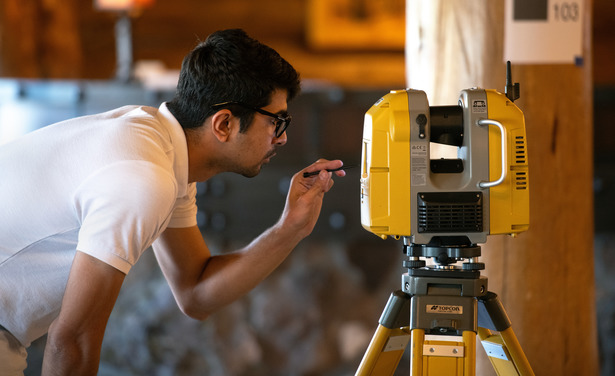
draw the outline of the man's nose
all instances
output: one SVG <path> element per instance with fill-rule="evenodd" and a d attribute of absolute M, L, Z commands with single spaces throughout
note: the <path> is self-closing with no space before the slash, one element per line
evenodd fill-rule
<path fill-rule="evenodd" d="M 282 135 L 279 137 L 274 138 L 274 143 L 277 145 L 281 146 L 286 144 L 287 140 L 287 134 L 285 130 Z"/>

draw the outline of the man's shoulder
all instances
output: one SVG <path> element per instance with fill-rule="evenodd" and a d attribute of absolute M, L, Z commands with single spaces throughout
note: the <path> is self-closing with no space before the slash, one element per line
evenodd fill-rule
<path fill-rule="evenodd" d="M 126 160 L 110 164 L 92 173 L 88 178 L 84 180 L 75 193 L 75 199 L 81 204 L 77 206 L 99 205 L 110 205 L 129 208 L 129 211 L 140 212 L 161 211 L 170 211 L 176 199 L 178 192 L 178 184 L 174 176 L 171 172 L 157 164 L 142 160 Z"/>

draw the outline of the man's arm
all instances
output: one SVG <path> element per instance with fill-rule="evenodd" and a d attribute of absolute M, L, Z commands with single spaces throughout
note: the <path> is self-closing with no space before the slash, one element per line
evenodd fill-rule
<path fill-rule="evenodd" d="M 52 323 L 48 335 L 43 364 L 43 375 L 92 375 L 98 372 L 101 345 L 108 319 L 118 295 L 125 276 L 122 272 L 101 261 L 86 254 L 78 251 L 73 262 L 61 308 L 58 318 Z"/>
<path fill-rule="evenodd" d="M 342 166 L 341 161 L 320 161 L 293 176 L 282 216 L 277 223 L 258 237 L 247 246 L 235 252 L 212 256 L 203 239 L 198 227 L 184 228 L 168 228 L 158 240 L 154 249 L 162 270 L 182 311 L 189 316 L 198 319 L 204 319 L 214 311 L 244 295 L 271 273 L 288 255 L 301 240 L 311 233 L 320 213 L 323 197 L 333 184 L 331 173 L 324 171 L 314 177 L 304 178 L 302 173 L 327 169 L 333 169 Z M 337 176 L 344 176 L 344 171 L 337 171 Z"/>

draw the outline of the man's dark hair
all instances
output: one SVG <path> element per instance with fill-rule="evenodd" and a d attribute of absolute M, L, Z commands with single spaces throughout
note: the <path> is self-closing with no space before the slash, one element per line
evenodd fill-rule
<path fill-rule="evenodd" d="M 277 89 L 287 90 L 287 102 L 295 97 L 301 89 L 299 75 L 292 66 L 274 50 L 250 37 L 242 29 L 229 29 L 215 32 L 197 46 L 184 58 L 175 96 L 167 105 L 169 109 L 184 129 L 196 128 L 202 125 L 206 119 L 220 109 L 212 109 L 211 105 L 232 101 L 243 102 L 257 108 L 267 106 L 270 102 L 273 91 Z M 254 111 L 237 106 L 229 106 L 234 115 L 240 118 L 240 131 L 244 132 L 253 119 Z"/>

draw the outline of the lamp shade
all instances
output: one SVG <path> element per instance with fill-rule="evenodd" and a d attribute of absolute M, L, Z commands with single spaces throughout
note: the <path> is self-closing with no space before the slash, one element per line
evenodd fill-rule
<path fill-rule="evenodd" d="M 149 7 L 154 3 L 154 0 L 94 0 L 94 4 L 96 9 L 106 11 L 127 11 L 136 10 Z"/>

